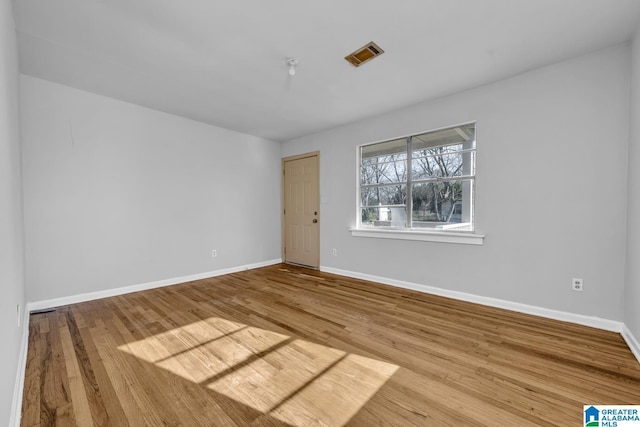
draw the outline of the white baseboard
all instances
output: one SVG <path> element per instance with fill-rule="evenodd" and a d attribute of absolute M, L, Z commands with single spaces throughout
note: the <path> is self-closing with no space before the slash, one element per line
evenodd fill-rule
<path fill-rule="evenodd" d="M 558 320 L 569 322 L 615 332 L 621 333 L 624 325 L 622 322 L 591 316 L 582 315 L 539 307 L 510 301 L 487 297 L 430 286 L 397 280 L 378 276 L 321 266 L 320 270 L 326 272 L 349 277 L 376 282 L 398 287 L 446 297 L 450 298 L 513 311 Z"/>
<path fill-rule="evenodd" d="M 262 262 L 250 264 L 213 271 L 145 283 L 93 292 L 52 299 L 27 303 L 27 311 L 40 310 L 78 303 L 130 293 L 173 285 L 198 280 L 234 273 L 281 263 L 282 259 L 275 259 Z"/>
<path fill-rule="evenodd" d="M 26 369 L 29 334 L 29 323 L 30 319 L 28 306 L 23 309 L 23 318 L 21 322 L 23 328 L 22 333 L 18 358 L 18 365 L 15 382 L 9 423 L 9 427 L 20 427 L 21 418 L 22 402 Z"/>
<path fill-rule="evenodd" d="M 626 325 L 623 325 L 621 334 L 624 339 L 632 352 L 640 364 L 640 343 L 638 340 L 629 329 Z"/>

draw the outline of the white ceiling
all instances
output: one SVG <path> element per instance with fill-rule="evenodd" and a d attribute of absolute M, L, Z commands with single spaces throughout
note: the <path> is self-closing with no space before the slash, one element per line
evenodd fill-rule
<path fill-rule="evenodd" d="M 14 0 L 21 69 L 23 73 L 219 126 L 279 141 L 312 133 L 429 99 L 485 84 L 570 57 L 629 40 L 638 28 L 640 17 L 640 0 L 325 0 L 319 1 L 283 0 Z M 343 57 L 373 39 L 387 52 L 357 69 L 346 62 Z M 285 57 L 295 57 L 301 62 L 296 76 L 288 76 Z"/>

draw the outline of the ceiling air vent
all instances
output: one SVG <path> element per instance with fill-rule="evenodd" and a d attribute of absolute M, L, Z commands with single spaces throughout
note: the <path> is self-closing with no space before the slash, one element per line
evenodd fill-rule
<path fill-rule="evenodd" d="M 345 59 L 354 66 L 357 67 L 384 53 L 384 51 L 377 44 L 372 41 L 361 48 L 346 56 Z"/>

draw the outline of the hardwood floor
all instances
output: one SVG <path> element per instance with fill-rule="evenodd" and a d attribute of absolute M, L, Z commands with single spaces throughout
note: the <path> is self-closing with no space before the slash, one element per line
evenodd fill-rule
<path fill-rule="evenodd" d="M 55 312 L 32 315 L 21 426 L 313 426 L 370 426 L 489 425 L 512 426 L 545 425 L 581 425 L 583 404 L 640 404 L 640 366 L 619 334 L 284 265 L 278 265 L 184 284 L 57 308 Z"/>

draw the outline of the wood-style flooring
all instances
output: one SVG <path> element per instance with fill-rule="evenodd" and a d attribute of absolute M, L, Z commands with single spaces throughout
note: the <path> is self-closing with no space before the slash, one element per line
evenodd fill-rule
<path fill-rule="evenodd" d="M 582 425 L 583 404 L 640 404 L 640 366 L 619 334 L 286 265 L 277 265 L 178 285 L 57 308 L 55 312 L 31 315 L 21 426 L 351 426 L 486 426 Z"/>

